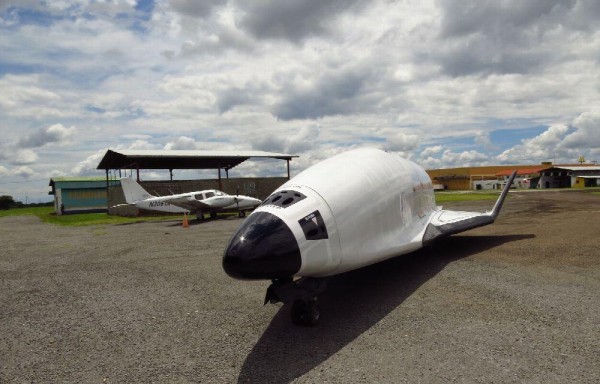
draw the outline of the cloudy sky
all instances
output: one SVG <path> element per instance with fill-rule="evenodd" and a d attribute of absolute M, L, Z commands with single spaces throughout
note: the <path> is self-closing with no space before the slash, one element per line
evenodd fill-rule
<path fill-rule="evenodd" d="M 228 149 L 276 151 L 301 155 L 291 163 L 294 174 L 319 160 L 353 147 L 372 146 L 399 153 L 428 168 L 486 164 L 518 164 L 544 161 L 575 162 L 581 154 L 588 160 L 600 160 L 600 2 L 596 0 L 367 1 L 355 0 L 215 0 L 211 1 L 95 0 L 0 0 L 0 193 L 29 201 L 48 200 L 48 179 L 53 176 L 104 175 L 95 169 L 106 149 Z M 284 175 L 284 164 L 252 161 L 236 171 L 248 175 Z M 181 178 L 206 176 L 197 171 L 174 175 Z M 169 178 L 168 173 L 147 176 Z"/>

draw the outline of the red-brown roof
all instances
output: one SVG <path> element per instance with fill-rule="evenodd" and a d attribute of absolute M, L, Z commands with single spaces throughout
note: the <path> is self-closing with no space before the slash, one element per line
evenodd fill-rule
<path fill-rule="evenodd" d="M 526 175 L 538 173 L 546 169 L 551 168 L 551 166 L 535 166 L 537 167 L 518 168 L 517 171 L 517 175 L 521 176 L 522 175 Z M 510 176 L 514 170 L 515 169 L 506 169 L 496 174 L 496 176 Z"/>

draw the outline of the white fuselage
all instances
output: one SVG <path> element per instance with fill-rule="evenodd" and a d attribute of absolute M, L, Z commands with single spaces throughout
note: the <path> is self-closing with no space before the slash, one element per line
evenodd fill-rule
<path fill-rule="evenodd" d="M 282 219 L 294 234 L 300 250 L 302 260 L 300 270 L 294 275 L 315 277 L 337 274 L 381 261 L 422 247 L 422 237 L 430 216 L 436 209 L 431 180 L 422 168 L 409 160 L 375 149 L 362 149 L 340 154 L 311 167 L 274 191 L 296 191 L 307 197 L 287 207 L 268 204 L 269 199 L 252 213 L 268 212 Z M 327 230 L 327 239 L 307 240 L 305 232 L 299 223 L 299 219 L 310 216 L 315 211 L 319 212 Z"/>
<path fill-rule="evenodd" d="M 171 196 L 166 196 L 162 197 L 153 197 L 143 200 L 136 201 L 133 203 L 136 207 L 141 209 L 158 211 L 162 212 L 181 213 L 187 213 L 191 212 L 187 209 L 173 205 L 174 204 L 169 203 L 168 198 Z"/>
<path fill-rule="evenodd" d="M 134 203 L 136 207 L 149 210 L 180 213 L 189 213 L 196 210 L 215 211 L 228 211 L 252 209 L 262 202 L 257 199 L 244 196 L 232 196 L 216 190 L 204 190 L 202 191 L 147 198 Z M 205 206 L 199 207 L 196 203 L 201 203 Z"/>

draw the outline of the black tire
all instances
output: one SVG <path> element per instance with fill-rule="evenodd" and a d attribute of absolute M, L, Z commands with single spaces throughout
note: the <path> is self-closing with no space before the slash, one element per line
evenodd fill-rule
<path fill-rule="evenodd" d="M 294 302 L 292 306 L 291 313 L 292 320 L 294 324 L 298 325 L 307 326 L 315 326 L 319 322 L 320 316 L 320 310 L 316 300 L 311 300 L 307 301 L 299 299 Z"/>
<path fill-rule="evenodd" d="M 210 212 L 210 218 L 212 219 L 216 219 L 217 217 L 217 213 L 215 212 Z"/>
<path fill-rule="evenodd" d="M 239 211 L 239 216 L 240 218 L 244 218 L 246 215 L 245 211 Z"/>
<path fill-rule="evenodd" d="M 319 322 L 320 316 L 320 309 L 318 305 L 316 300 L 311 300 L 308 302 L 306 314 L 304 321 L 306 325 L 310 326 L 314 326 Z"/>
<path fill-rule="evenodd" d="M 305 325 L 305 320 L 307 313 L 307 303 L 303 300 L 296 300 L 292 305 L 291 311 L 291 315 L 292 321 L 295 325 Z"/>

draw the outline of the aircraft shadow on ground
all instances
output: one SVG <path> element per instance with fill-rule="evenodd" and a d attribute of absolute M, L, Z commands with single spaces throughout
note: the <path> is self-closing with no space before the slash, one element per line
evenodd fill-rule
<path fill-rule="evenodd" d="M 199 220 L 194 217 L 188 217 L 188 223 L 191 228 L 193 226 L 207 224 L 212 222 L 219 221 L 242 220 L 237 216 L 221 216 L 223 217 L 211 218 L 206 218 L 202 220 Z M 170 227 L 182 227 L 183 218 L 177 219 L 177 221 L 168 225 Z"/>
<path fill-rule="evenodd" d="M 502 236 L 453 236 L 438 241 L 434 249 L 424 249 L 358 270 L 327 278 L 327 290 L 319 298 L 321 313 L 320 323 L 314 327 L 299 327 L 292 324 L 288 307 L 282 307 L 271 322 L 244 362 L 237 383 L 254 382 L 287 383 L 310 371 L 376 324 L 398 306 L 422 285 L 441 271 L 449 263 L 506 243 L 536 237 L 531 234 Z"/>

